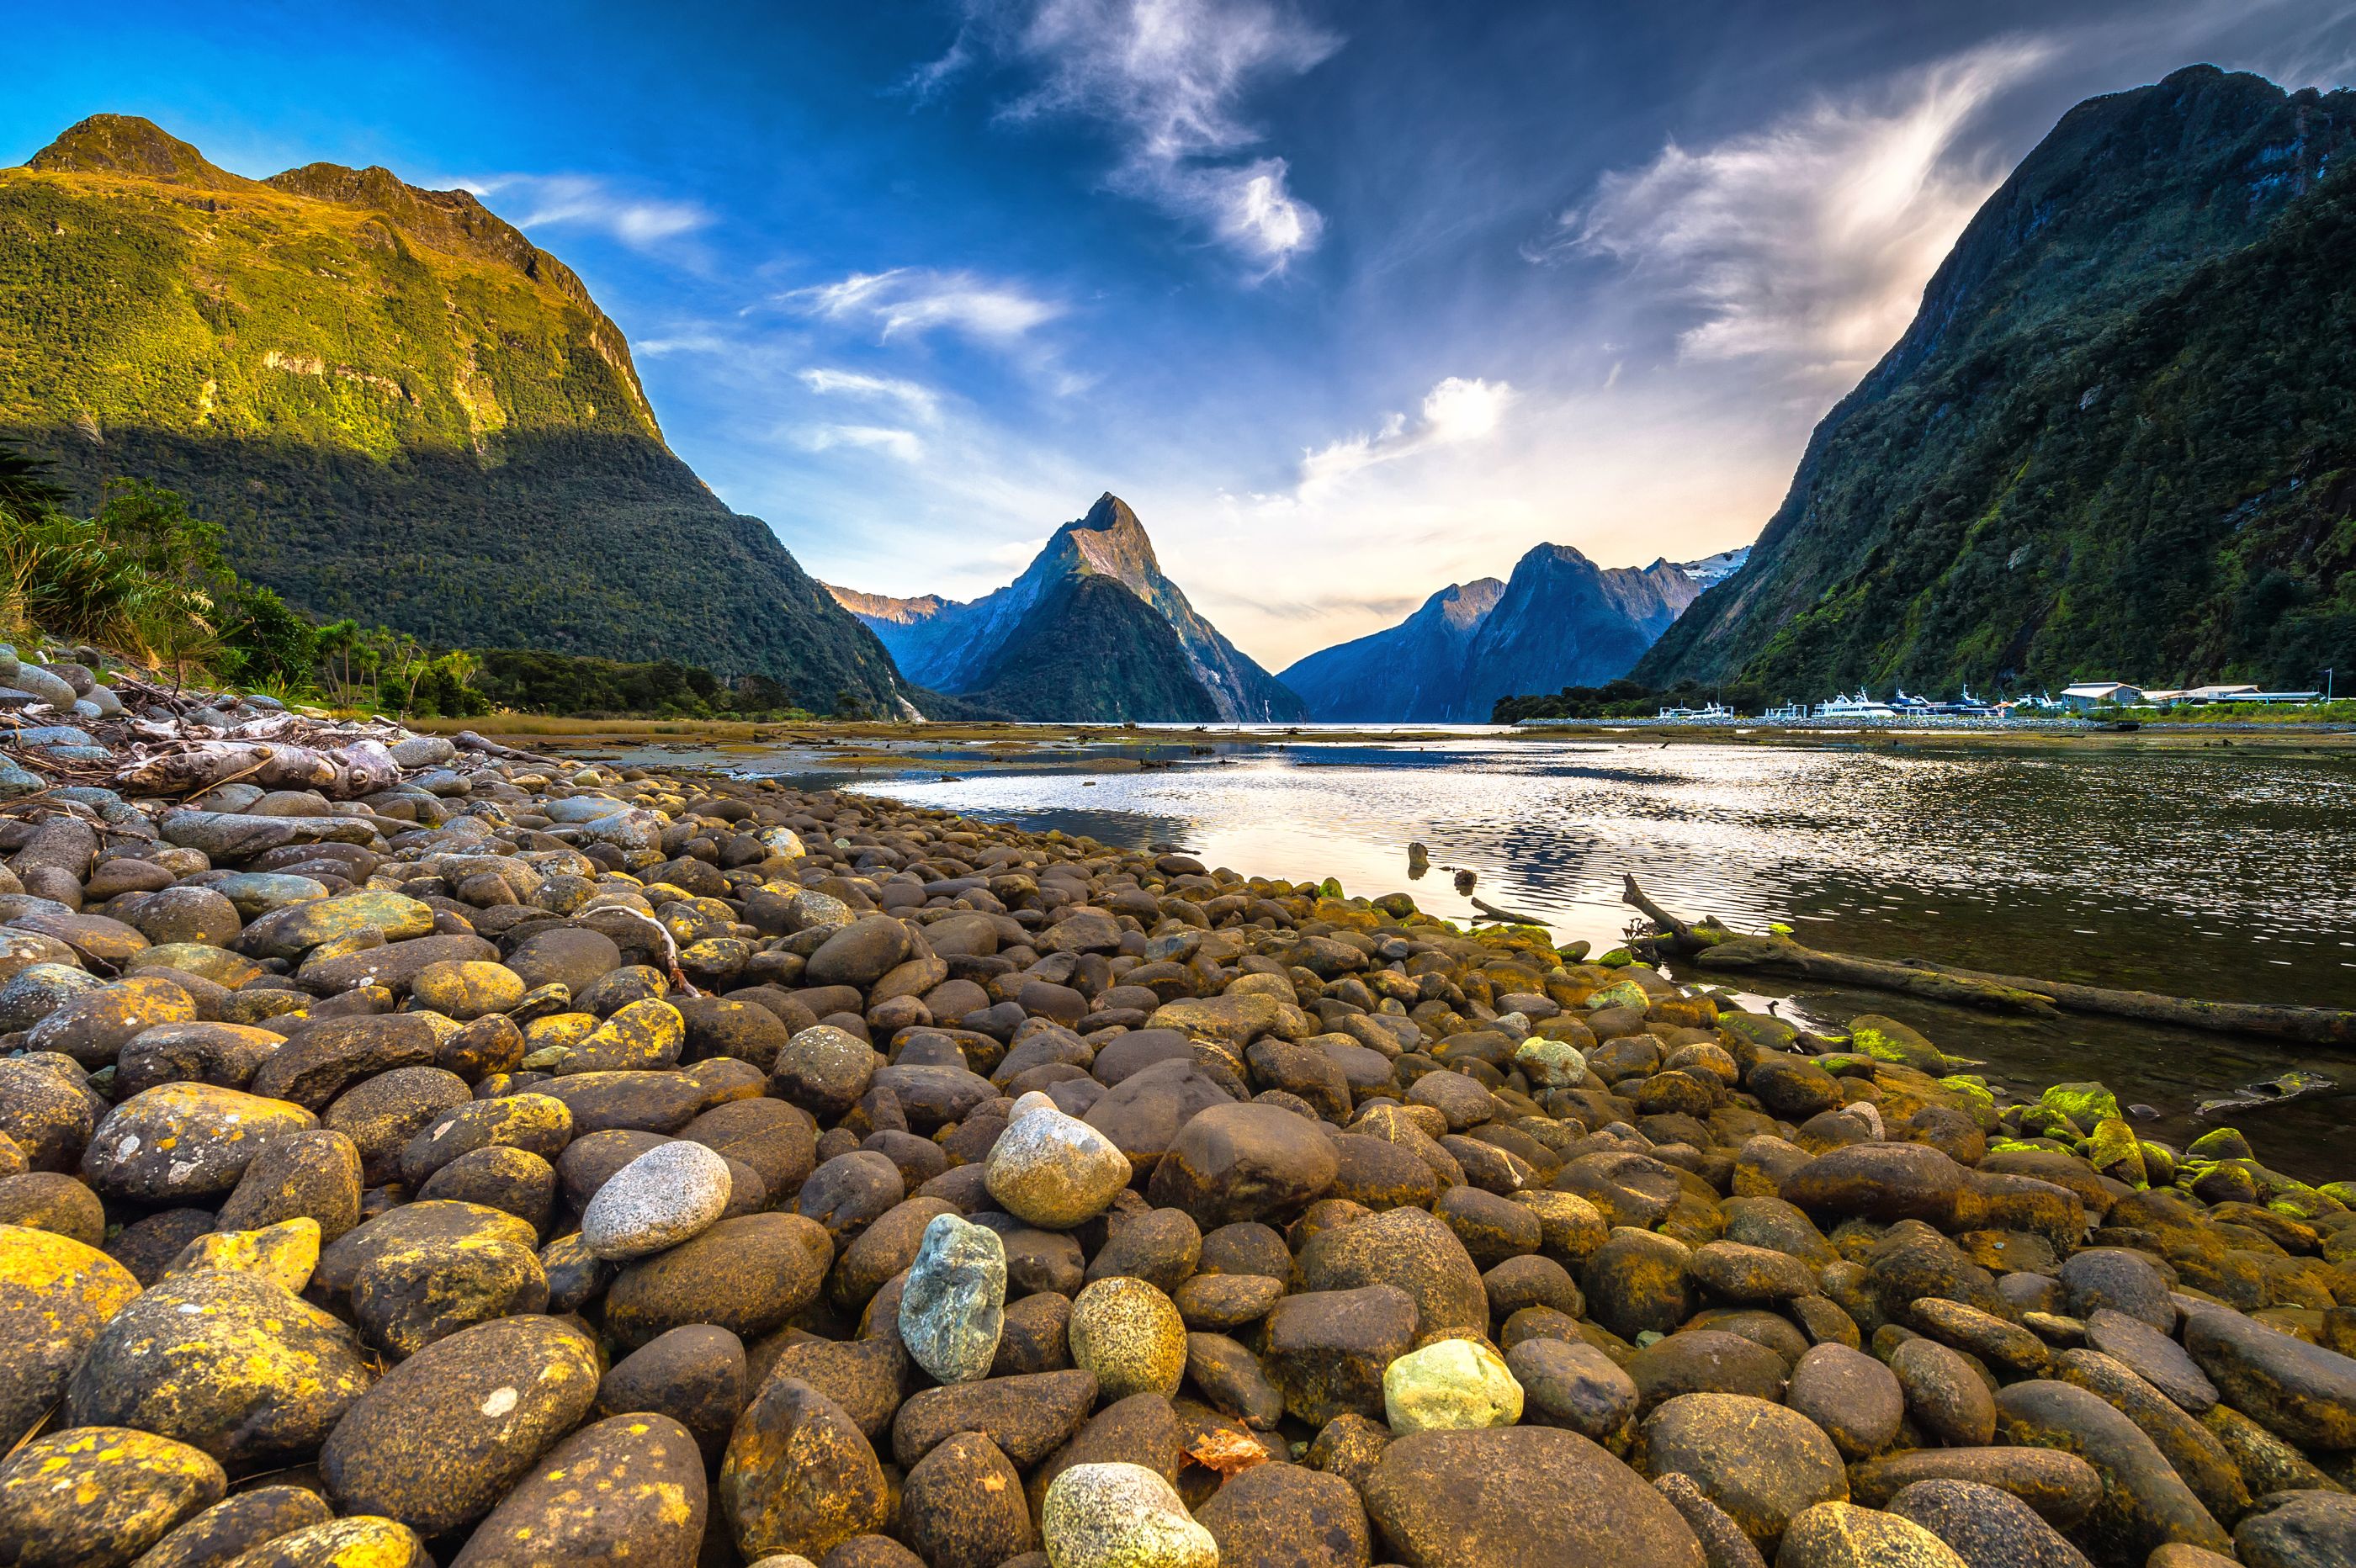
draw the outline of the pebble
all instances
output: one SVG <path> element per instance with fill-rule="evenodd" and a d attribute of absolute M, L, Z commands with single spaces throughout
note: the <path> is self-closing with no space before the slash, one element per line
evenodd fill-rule
<path fill-rule="evenodd" d="M 898 1332 L 910 1355 L 938 1382 L 946 1384 L 970 1382 L 988 1376 L 1002 1334 L 1007 1277 L 1006 1253 L 998 1234 L 948 1213 L 929 1221 L 901 1294 L 897 1316 Z"/>
<path fill-rule="evenodd" d="M 1807 1056 L 1796 1029 L 1631 963 L 1592 964 L 1512 929 L 1463 936 L 1386 901 L 766 782 L 539 764 L 403 741 L 413 819 L 344 815 L 326 797 L 230 785 L 134 848 L 55 818 L 17 841 L 0 940 L 0 1437 L 56 1414 L 0 1471 L 91 1476 L 110 1451 L 149 1456 L 62 1514 L 0 1505 L 0 1557 L 45 1568 L 423 1568 L 428 1541 L 467 1568 L 627 1561 L 669 1568 L 949 1568 L 1606 1562 L 1617 1568 L 2117 1563 L 2169 1568 L 2343 1562 L 2356 1384 L 2344 1189 L 2292 1182 L 2227 1129 L 2179 1151 L 2138 1139 L 2103 1085 L 1994 1101 L 1914 1029 L 1861 1017 L 1839 1056 Z M 327 1490 L 266 1484 L 223 1498 L 213 1477 L 285 1469 Z M 145 805 L 88 803 L 133 838 Z"/>
<path fill-rule="evenodd" d="M 1514 1425 L 1522 1418 L 1525 1394 L 1505 1360 L 1483 1342 L 1452 1338 L 1430 1344 L 1393 1360 L 1382 1374 L 1386 1421 L 1394 1433 Z"/>
<path fill-rule="evenodd" d="M 723 1216 L 733 1188 L 727 1162 L 714 1151 L 688 1140 L 662 1144 L 632 1159 L 602 1185 L 581 1215 L 584 1243 L 594 1256 L 618 1263 L 660 1252 L 701 1234 Z"/>
<path fill-rule="evenodd" d="M 1102 1463 L 1076 1466 L 1064 1471 L 1047 1489 L 1042 1512 L 1042 1534 L 1051 1568 L 1218 1568 L 1221 1559 L 1216 1539 L 1192 1518 L 1175 1489 L 1159 1472 L 1133 1463 Z"/>

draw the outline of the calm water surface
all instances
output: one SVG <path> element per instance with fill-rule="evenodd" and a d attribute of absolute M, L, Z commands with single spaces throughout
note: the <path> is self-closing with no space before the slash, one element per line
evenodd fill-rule
<path fill-rule="evenodd" d="M 1812 946 L 2201 997 L 2356 1007 L 2356 765 L 2333 757 L 2087 749 L 2074 754 L 1891 750 L 1886 741 L 1815 748 L 1514 740 L 1475 731 L 1439 741 L 1316 742 L 1183 760 L 1166 771 L 1094 773 L 1084 759 L 942 779 L 960 760 L 939 752 L 898 778 L 732 758 L 735 766 L 1133 846 L 1172 844 L 1248 874 L 1339 880 L 1353 894 L 1407 890 L 1428 912 L 1458 919 L 1473 912 L 1451 885 L 1454 869 L 1472 869 L 1486 901 L 1547 919 L 1559 939 L 1617 944 L 1632 912 L 1618 901 L 1622 876 L 1633 871 L 1662 905 L 1688 917 L 1712 912 L 1740 928 L 1786 921 Z M 1805 1017 L 1836 1025 L 1869 1009 L 1901 1017 L 2016 1088 L 2090 1076 L 2162 1113 L 2146 1134 L 2177 1140 L 2198 1133 L 2193 1103 L 2297 1066 L 2356 1085 L 2356 1058 L 2089 1018 L 2023 1021 L 1869 993 L 1755 985 Z M 2308 1177 L 2356 1175 L 2356 1150 L 2342 1156 L 2356 1098 L 2324 1098 L 2234 1116 L 2266 1155 Z M 1411 840 L 1429 846 L 1434 870 L 1410 880 L 1405 850 Z"/>

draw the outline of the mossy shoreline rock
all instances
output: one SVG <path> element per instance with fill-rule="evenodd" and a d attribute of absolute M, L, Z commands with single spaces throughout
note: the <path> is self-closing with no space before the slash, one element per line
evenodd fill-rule
<path fill-rule="evenodd" d="M 2022 1099 L 1967 1077 L 1919 1031 L 1870 1014 L 1822 1037 L 1621 955 L 1596 964 L 1525 927 L 1467 935 L 1386 900 L 768 781 L 442 756 L 355 817 L 258 793 L 134 876 L 90 850 L 79 936 L 171 934 L 171 965 L 116 977 L 28 924 L 0 996 L 17 1049 L 0 1067 L 0 1411 L 10 1443 L 57 1410 L 0 1477 L 34 1502 L 0 1509 L 0 1553 L 27 1568 L 572 1567 L 589 1559 L 711 1568 L 795 1558 L 825 1568 L 995 1568 L 1044 1552 L 1052 1568 L 1607 1562 L 1618 1568 L 1982 1560 L 1989 1547 L 2138 1568 L 2155 1550 L 2301 1551 L 2356 1479 L 2356 1189 L 2293 1180 L 2225 1130 L 2180 1151 L 2138 1137 L 2098 1083 Z"/>

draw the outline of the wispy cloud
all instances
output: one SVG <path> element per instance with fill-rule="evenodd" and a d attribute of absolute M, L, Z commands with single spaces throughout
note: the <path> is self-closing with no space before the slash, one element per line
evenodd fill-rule
<path fill-rule="evenodd" d="M 895 427 L 829 423 L 809 427 L 798 432 L 798 439 L 806 450 L 815 453 L 842 448 L 879 452 L 903 463 L 914 464 L 924 460 L 924 443 L 916 432 Z"/>
<path fill-rule="evenodd" d="M 1268 272 L 1316 247 L 1324 226 L 1321 213 L 1290 189 L 1290 167 L 1282 156 L 1252 154 L 1266 137 L 1245 114 L 1244 101 L 1260 83 L 1300 76 L 1333 55 L 1344 40 L 1305 20 L 1281 0 L 967 0 L 967 19 L 949 52 L 909 77 L 906 90 L 920 99 L 931 96 L 983 53 L 1035 71 L 1037 83 L 1003 109 L 1011 120 L 1070 114 L 1108 125 L 1122 144 L 1108 186 L 1201 226 L 1220 242 Z"/>
<path fill-rule="evenodd" d="M 1063 303 L 1034 294 L 1017 283 L 986 279 L 969 272 L 898 267 L 877 273 L 852 273 L 839 282 L 794 290 L 780 297 L 787 307 L 824 319 L 873 325 L 883 341 L 904 336 L 919 337 L 942 329 L 992 345 L 1008 346 L 1066 313 Z"/>
<path fill-rule="evenodd" d="M 1847 382 L 1895 342 L 1918 305 L 1923 285 L 2003 172 L 1997 159 L 1968 138 L 1979 111 L 2051 57 L 2051 43 L 2012 39 L 1985 47 L 1905 77 L 1869 98 L 1819 101 L 1780 121 L 1695 151 L 1672 142 L 1644 167 L 1603 175 L 1588 203 L 1561 214 L 1548 232 L 1526 245 L 1524 255 L 1542 264 L 1593 256 L 1621 262 L 1632 287 L 1697 317 L 1677 338 L 1684 356 L 1703 361 L 1772 356 L 1811 381 Z"/>
<path fill-rule="evenodd" d="M 916 419 L 928 422 L 937 418 L 939 400 L 932 389 L 912 380 L 827 368 L 809 368 L 799 372 L 799 379 L 813 393 L 897 404 Z"/>
<path fill-rule="evenodd" d="M 1507 382 L 1450 376 L 1431 388 L 1415 417 L 1394 411 L 1374 432 L 1351 435 L 1303 454 L 1299 488 L 1302 496 L 1323 495 L 1362 469 L 1434 449 L 1483 439 L 1495 433 L 1516 393 Z"/>
<path fill-rule="evenodd" d="M 465 182 L 465 187 L 483 198 L 498 197 L 522 209 L 511 219 L 519 228 L 574 227 L 600 231 L 640 250 L 653 250 L 712 223 L 712 215 L 696 202 L 651 198 L 626 193 L 606 180 L 592 176 L 507 174 Z"/>

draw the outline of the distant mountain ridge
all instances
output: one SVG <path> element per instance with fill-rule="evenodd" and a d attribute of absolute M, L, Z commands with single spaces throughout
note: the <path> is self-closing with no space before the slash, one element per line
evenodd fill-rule
<path fill-rule="evenodd" d="M 1746 565 L 1706 592 L 1633 672 L 1647 685 L 1721 684 L 1754 701 L 1819 698 L 1859 683 L 1934 690 L 2058 687 L 2082 676 L 2176 685 L 2230 678 L 2302 688 L 2356 657 L 2356 92 L 2286 91 L 2258 77 L 2200 66 L 2071 109 L 1974 217 L 1928 286 L 1905 336 L 1819 425 Z"/>
<path fill-rule="evenodd" d="M 877 595 L 828 584 L 834 600 L 875 632 L 910 680 L 1025 718 L 1047 720 L 1205 720 L 1282 723 L 1307 717 L 1301 700 L 1221 635 L 1161 571 L 1149 537 L 1129 505 L 1108 491 L 1082 518 L 1061 526 L 1014 583 L 970 602 Z M 1129 683 L 1085 668 L 1058 650 L 1053 630 L 1064 616 L 1080 613 L 1072 643 L 1110 652 L 1116 622 L 1138 633 L 1143 623 L 1100 592 L 1069 592 L 1066 586 L 1085 578 L 1118 587 L 1170 630 L 1180 669 L 1170 668 L 1171 652 L 1157 636 L 1119 645 Z M 1003 656 L 1011 645 L 1062 672 L 1056 679 Z"/>
<path fill-rule="evenodd" d="M 1605 682 L 1624 674 L 1730 558 L 1741 556 L 1738 549 L 1681 566 L 1660 560 L 1644 568 L 1600 569 L 1571 546 L 1542 544 L 1524 554 L 1506 582 L 1486 578 L 1442 589 L 1399 625 L 1309 655 L 1280 675 L 1321 721 L 1485 722 L 1497 697 Z"/>
<path fill-rule="evenodd" d="M 536 647 L 635 660 L 673 658 L 723 673 L 770 675 L 805 706 L 901 712 L 910 693 L 881 643 L 805 574 L 765 523 L 732 513 L 667 447 L 621 332 L 572 271 L 464 191 L 423 191 L 385 170 L 313 164 L 259 181 L 229 173 L 145 119 L 100 114 L 70 129 L 20 168 L 0 170 L 0 434 L 48 459 L 84 507 L 114 475 L 147 478 L 184 492 L 197 514 L 223 525 L 230 563 L 311 613 L 380 622 L 442 645 Z"/>

